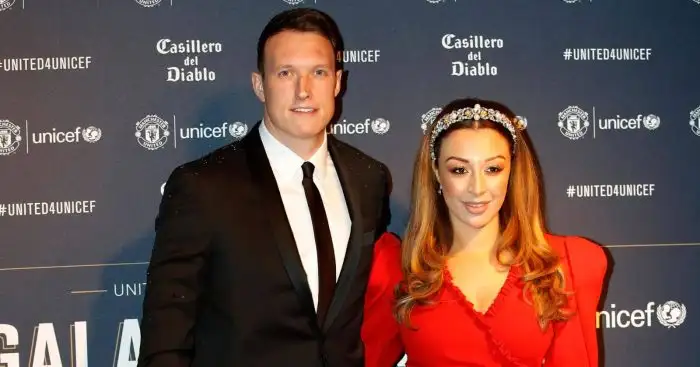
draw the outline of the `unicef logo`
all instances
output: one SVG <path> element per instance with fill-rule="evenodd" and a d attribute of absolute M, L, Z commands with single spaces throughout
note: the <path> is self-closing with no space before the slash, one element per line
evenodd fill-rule
<path fill-rule="evenodd" d="M 12 7 L 13 4 L 14 6 L 15 0 L 0 0 L 0 11 L 3 11 L 8 9 Z"/>
<path fill-rule="evenodd" d="M 378 118 L 374 120 L 373 120 L 371 124 L 371 127 L 374 133 L 381 135 L 385 134 L 389 131 L 390 127 L 390 122 L 387 120 L 383 118 Z"/>
<path fill-rule="evenodd" d="M 588 113 L 584 111 L 577 106 L 570 106 L 558 114 L 559 121 L 558 122 L 558 126 L 562 135 L 572 140 L 577 140 L 581 138 L 585 135 L 590 124 L 588 121 Z"/>
<path fill-rule="evenodd" d="M 654 130 L 660 126 L 660 122 L 661 122 L 659 117 L 653 114 L 648 114 L 650 115 L 645 116 L 642 121 L 645 127 L 649 130 Z"/>
<path fill-rule="evenodd" d="M 286 3 L 290 5 L 296 5 L 300 4 L 304 2 L 304 0 L 282 0 Z"/>
<path fill-rule="evenodd" d="M 681 325 L 684 321 L 686 317 L 687 313 L 686 307 L 681 303 L 674 301 L 668 301 L 663 304 L 658 306 L 656 312 L 659 323 L 664 326 L 668 328 L 675 328 Z"/>
<path fill-rule="evenodd" d="M 700 107 L 699 105 L 696 109 L 690 112 L 690 121 L 691 131 L 698 136 L 700 136 Z"/>
<path fill-rule="evenodd" d="M 227 127 L 228 128 L 229 134 L 233 137 L 237 139 L 239 139 L 243 137 L 247 134 L 248 130 L 248 128 L 247 124 L 237 121 Z"/>
<path fill-rule="evenodd" d="M 424 134 L 428 131 L 429 128 L 433 123 L 435 119 L 439 114 L 442 110 L 442 109 L 438 107 L 434 107 L 427 112 L 421 115 L 421 128 Z"/>
<path fill-rule="evenodd" d="M 160 4 L 161 2 L 161 0 L 135 0 L 136 2 L 144 7 L 150 8 Z"/>
<path fill-rule="evenodd" d="M 163 147 L 167 143 L 167 138 L 170 134 L 168 130 L 168 122 L 155 115 L 149 115 L 136 123 L 136 131 L 135 135 L 139 144 L 143 147 L 149 150 L 156 150 Z"/>
<path fill-rule="evenodd" d="M 435 4 L 443 2 L 445 2 L 445 0 L 426 0 L 427 2 L 431 4 Z"/>
<path fill-rule="evenodd" d="M 327 125 L 326 132 L 335 135 L 361 135 L 373 133 L 380 135 L 384 135 L 390 130 L 391 124 L 386 118 L 366 118 L 361 122 L 344 119 Z"/>
<path fill-rule="evenodd" d="M 101 129 L 98 128 L 93 126 L 89 126 L 82 131 L 82 136 L 84 141 L 91 143 L 95 143 L 95 142 L 99 141 L 102 135 Z"/>

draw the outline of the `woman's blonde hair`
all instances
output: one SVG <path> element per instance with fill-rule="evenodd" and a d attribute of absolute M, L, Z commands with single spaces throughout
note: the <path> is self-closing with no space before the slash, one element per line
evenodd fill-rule
<path fill-rule="evenodd" d="M 506 197 L 499 213 L 499 219 L 502 231 L 497 250 L 499 262 L 507 252 L 511 255 L 509 265 L 520 266 L 522 270 L 526 299 L 532 304 L 541 326 L 544 330 L 551 321 L 567 319 L 566 303 L 568 294 L 564 291 L 564 278 L 557 256 L 546 242 L 541 195 L 540 171 L 526 136 L 516 129 L 516 141 Z M 445 202 L 442 196 L 438 194 L 438 183 L 435 176 L 431 156 L 430 137 L 435 124 L 425 130 L 415 162 L 412 185 L 410 216 L 402 244 L 402 268 L 404 279 L 396 289 L 396 299 L 395 316 L 399 322 L 410 327 L 410 313 L 415 306 L 431 304 L 432 298 L 444 284 L 443 268 L 452 243 L 452 231 Z M 468 120 L 455 123 L 439 135 L 435 142 L 435 156 L 439 161 L 440 143 L 444 138 L 457 129 L 495 129 L 514 146 L 511 133 L 500 124 L 487 120 Z M 451 112 L 463 108 L 472 107 L 476 104 L 499 111 L 512 119 L 516 117 L 509 108 L 497 102 L 474 99 L 460 99 L 447 104 L 437 116 L 434 121 Z"/>

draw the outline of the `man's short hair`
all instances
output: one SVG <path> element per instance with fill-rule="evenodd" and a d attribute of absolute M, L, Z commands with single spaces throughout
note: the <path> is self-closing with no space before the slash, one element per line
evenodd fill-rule
<path fill-rule="evenodd" d="M 336 61 L 335 67 L 338 69 L 342 68 L 342 38 L 338 27 L 334 20 L 327 14 L 319 10 L 311 8 L 294 8 L 280 13 L 274 16 L 267 24 L 261 33 L 257 45 L 257 66 L 259 74 L 264 75 L 264 50 L 267 40 L 277 34 L 287 30 L 303 32 L 313 32 L 318 34 L 329 40 L 332 46 Z"/>

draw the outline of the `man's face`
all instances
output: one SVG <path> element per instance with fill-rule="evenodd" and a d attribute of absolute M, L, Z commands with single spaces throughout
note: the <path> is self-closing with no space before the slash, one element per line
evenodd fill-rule
<path fill-rule="evenodd" d="M 340 91 L 342 71 L 335 68 L 335 55 L 330 41 L 317 33 L 292 31 L 286 30 L 271 37 L 267 40 L 264 50 L 264 77 L 258 73 L 253 73 L 252 80 L 254 90 L 257 96 L 265 104 L 264 117 L 272 133 L 284 142 L 286 140 L 300 141 L 317 137 L 324 132 L 334 113 L 335 107 L 335 98 Z"/>

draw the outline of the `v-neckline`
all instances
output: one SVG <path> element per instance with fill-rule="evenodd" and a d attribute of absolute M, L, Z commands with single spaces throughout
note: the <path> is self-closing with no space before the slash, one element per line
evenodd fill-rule
<path fill-rule="evenodd" d="M 488 307 L 483 312 L 476 310 L 473 302 L 468 299 L 454 281 L 452 274 L 446 264 L 444 267 L 445 284 L 447 284 L 460 299 L 463 303 L 470 311 L 479 316 L 489 316 L 495 314 L 496 309 L 513 285 L 513 280 L 516 274 L 514 264 L 509 267 L 508 272 L 504 281 L 500 287 L 496 295 Z"/>

